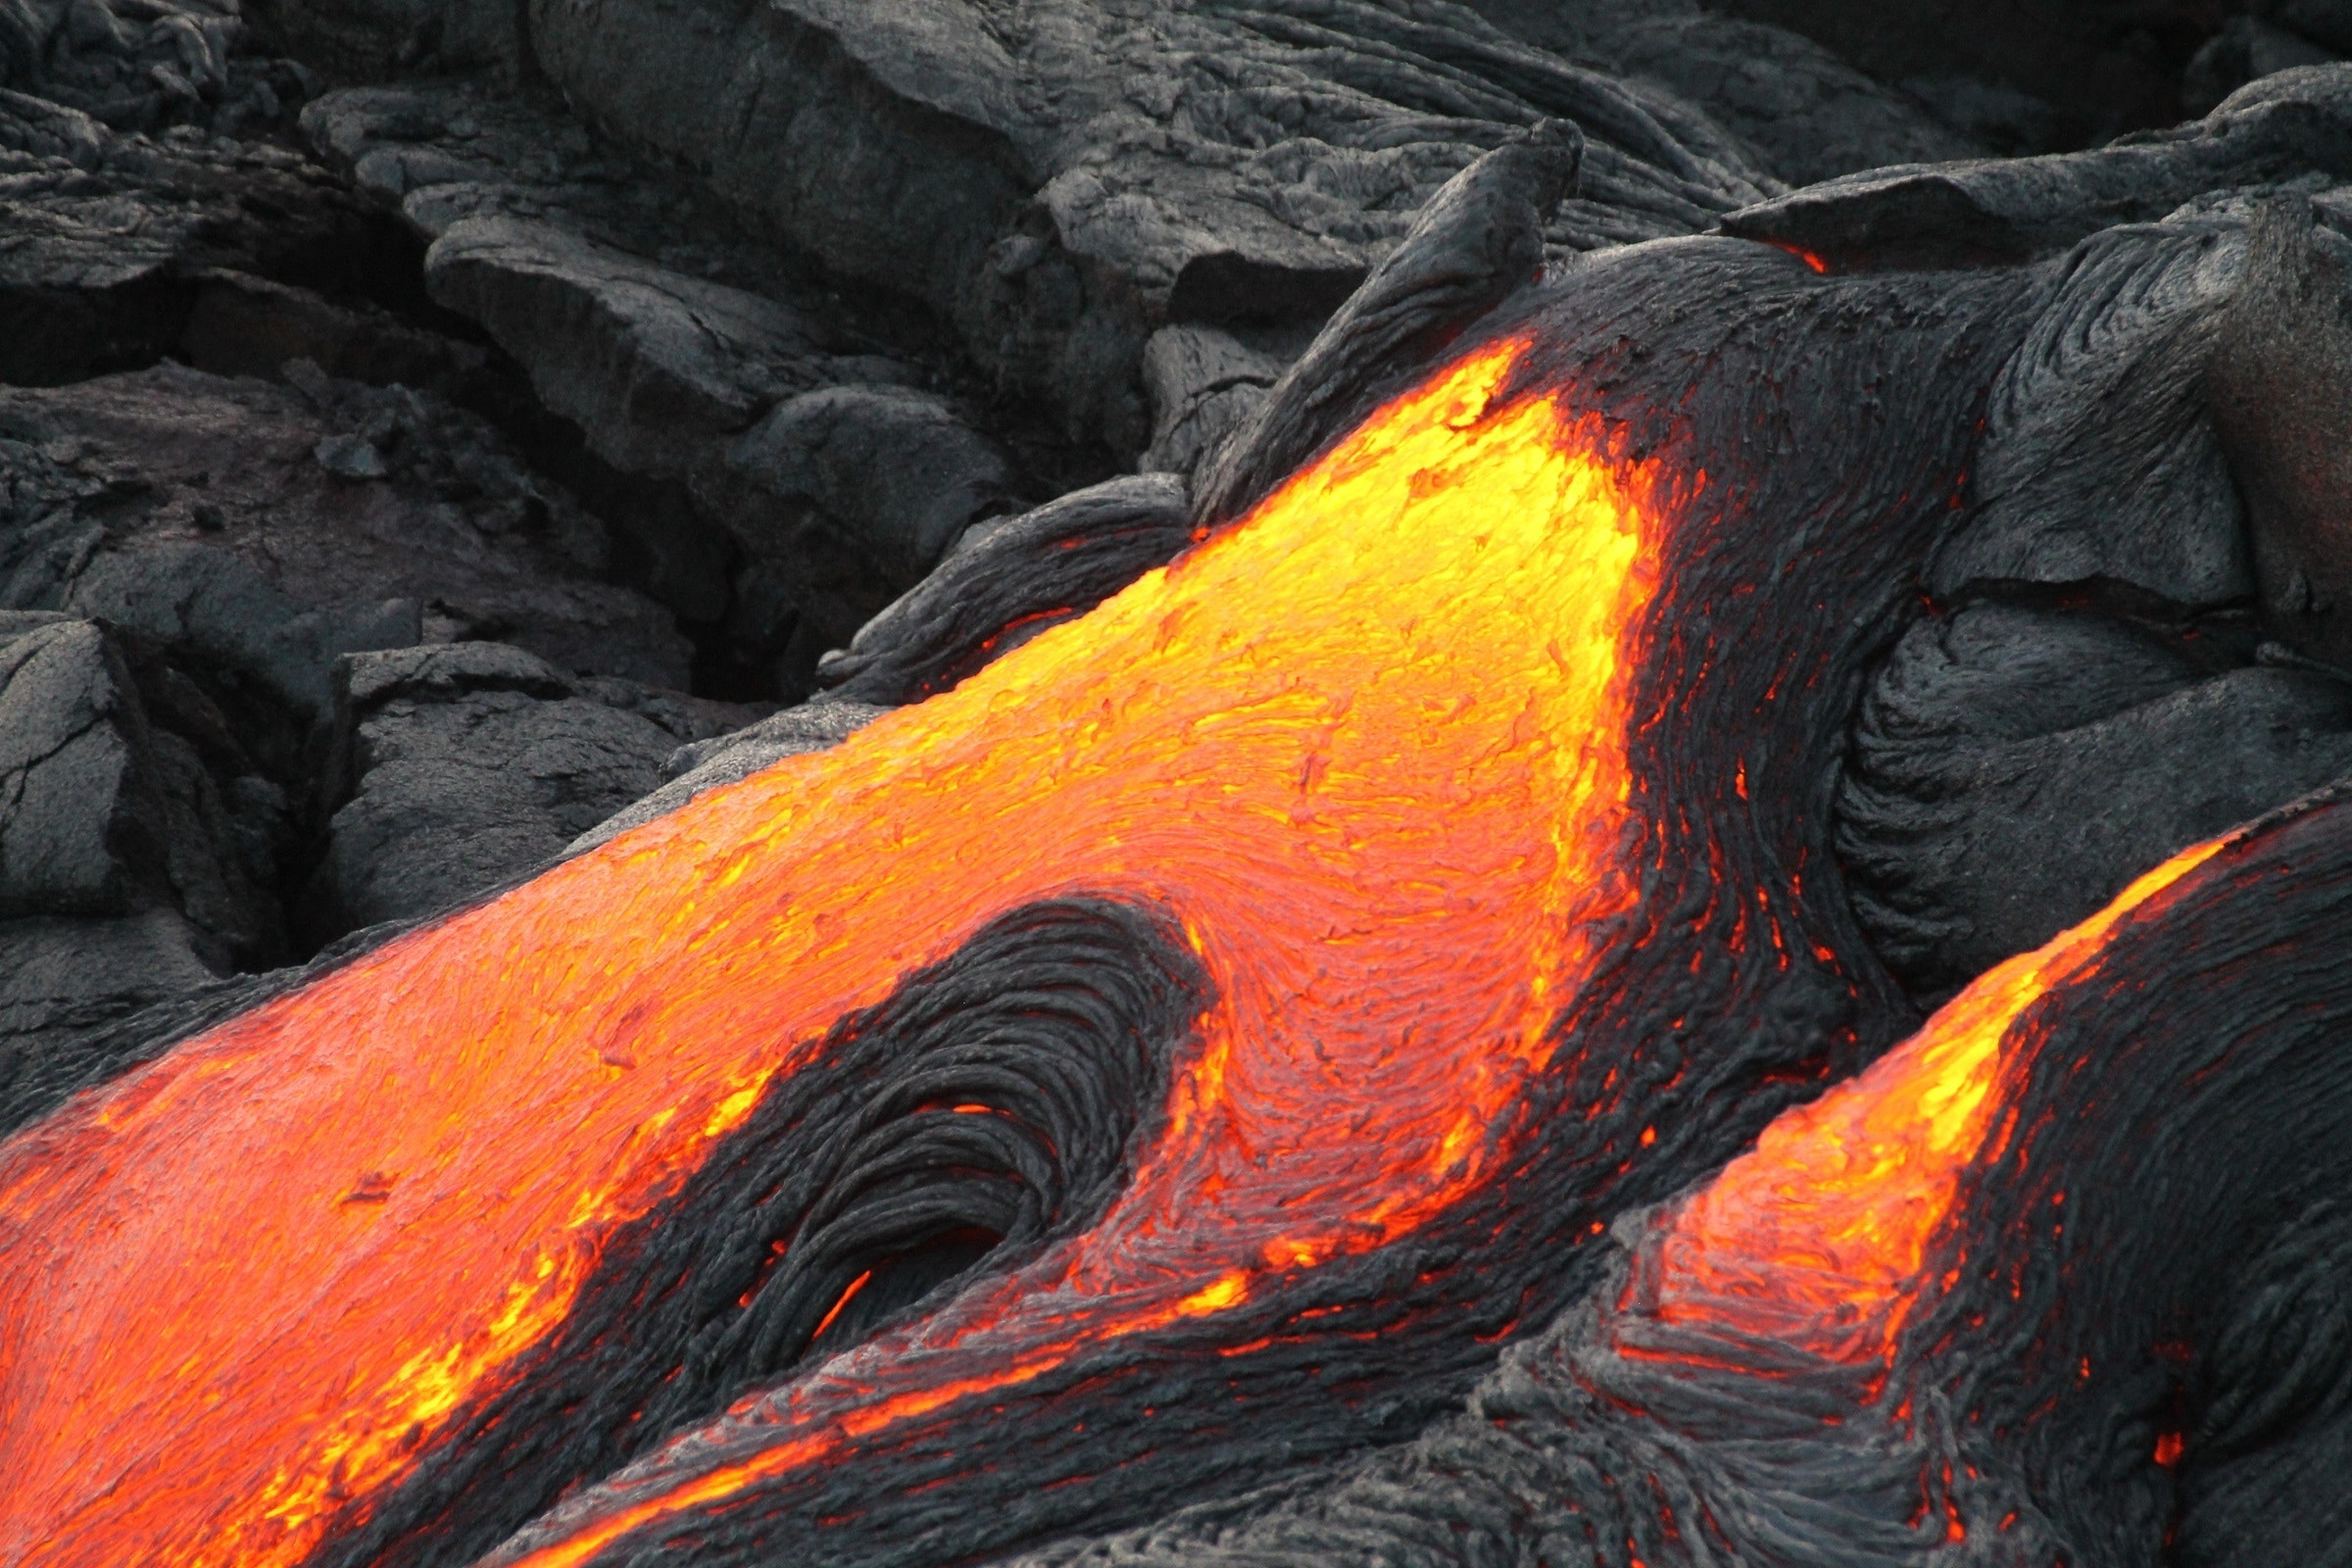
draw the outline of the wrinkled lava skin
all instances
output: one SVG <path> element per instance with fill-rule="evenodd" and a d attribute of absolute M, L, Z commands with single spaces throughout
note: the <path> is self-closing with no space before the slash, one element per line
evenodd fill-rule
<path fill-rule="evenodd" d="M 2044 283 L 2036 271 L 1829 277 L 1767 246 L 1704 239 L 1633 248 L 1586 263 L 1224 532 L 956 688 L 364 956 L 80 1099 L 0 1149 L 0 1561 L 241 1563 L 950 1561 L 1143 1519 L 1415 1430 L 1594 1281 L 1606 1222 L 1716 1168 L 1783 1108 L 1878 1054 L 1916 1020 L 1852 928 L 1828 852 L 1833 760 L 1868 662 L 1910 614 L 1917 567 L 1953 514 L 1983 393 Z M 955 1288 L 838 1353 L 824 1335 L 889 1254 L 875 1256 L 797 1344 L 726 1361 L 814 1212 L 779 1197 L 859 1116 L 1019 1120 L 987 1087 L 1040 1059 L 1015 1007 L 969 1040 L 923 999 L 981 939 L 1016 990 L 1024 910 L 1109 909 L 1100 959 L 1064 964 L 1052 1001 L 1145 1064 L 1075 1110 L 1123 1132 L 1119 1179 L 991 1253 Z M 928 1089 L 857 1046 L 911 1028 L 940 1067 Z M 1085 975 L 1122 955 L 1168 977 L 1149 1007 Z M 1070 1136 L 1048 1125 L 1028 1146 L 1050 1167 Z"/>
<path fill-rule="evenodd" d="M 2351 1268 L 2352 1060 L 2341 1045 L 2352 1024 L 2352 796 L 2341 785 L 2182 853 L 2139 878 L 2093 917 L 1986 972 L 1860 1075 L 1785 1113 L 1711 1182 L 1613 1225 L 1603 1281 L 1539 1336 L 1508 1348 L 1460 1412 L 1322 1485 L 1043 1554 L 1093 1568 L 1299 1568 L 1335 1562 L 1631 1564 L 2200 1564 L 2340 1561 L 2351 1508 L 2339 1481 L 2352 1448 Z"/>

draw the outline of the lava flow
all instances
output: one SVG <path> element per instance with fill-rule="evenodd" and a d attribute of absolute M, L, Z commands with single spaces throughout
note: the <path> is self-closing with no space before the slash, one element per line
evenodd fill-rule
<path fill-rule="evenodd" d="M 1817 1355 L 1854 1362 L 1884 1361 L 1892 1355 L 1909 1314 L 1930 1282 L 1921 1277 L 1933 1241 L 1950 1225 L 1965 1174 L 1979 1163 L 1998 1158 L 1997 1143 L 2016 1130 L 2016 1107 L 1994 1092 L 2004 1071 L 2014 1074 L 2035 1046 L 2033 1028 L 2020 1025 L 2035 1004 L 2094 973 L 2117 927 L 2216 854 L 2228 840 L 2213 840 L 2181 852 L 2134 881 L 2104 909 L 2039 949 L 2003 961 L 1962 991 L 1913 1038 L 1818 1101 L 1786 1111 L 1743 1155 L 1681 1208 L 1657 1247 L 1653 1306 L 1663 1322 L 1777 1341 Z"/>
<path fill-rule="evenodd" d="M 805 1434 L 759 1462 L 804 1464 L 879 1426 L 1033 1376 L 1094 1345 L 1232 1309 L 1279 1284 L 1416 1230 L 1503 1167 L 1526 1130 L 1520 1096 L 1553 1048 L 1552 1023 L 1591 976 L 1604 922 L 1629 907 L 1628 674 L 1658 579 L 1659 517 L 1684 496 L 1551 395 L 1497 396 L 1524 343 L 1483 350 L 1391 407 L 1242 522 L 1076 621 L 1050 630 L 947 695 L 880 720 L 834 751 L 771 769 L 217 1028 L 30 1129 L 0 1151 L 1 1561 L 297 1564 L 362 1523 L 567 1319 L 613 1237 L 657 1208 L 839 1021 L 1019 906 L 1074 895 L 1170 910 L 1209 981 L 1209 1002 L 1176 1060 L 1157 1133 L 1102 1220 L 962 1298 L 914 1341 L 870 1345 L 778 1417 Z M 722 1494 L 723 1471 L 531 1558 L 569 1562 L 682 1497 Z"/>

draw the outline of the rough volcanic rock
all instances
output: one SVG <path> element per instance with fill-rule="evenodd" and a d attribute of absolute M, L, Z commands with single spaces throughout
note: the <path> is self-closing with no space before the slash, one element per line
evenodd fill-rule
<path fill-rule="evenodd" d="M 1897 6 L 1871 0 L 1713 0 L 1710 9 L 1798 32 L 1831 49 L 1880 81 L 1895 83 L 1932 102 L 1955 122 L 1968 118 L 1969 99 L 1982 106 L 1996 94 L 2031 104 L 2027 114 L 2008 113 L 2013 123 L 2032 118 L 2044 122 L 2038 145 L 2004 145 L 2003 152 L 2032 153 L 2099 144 L 2121 132 L 2174 122 L 2180 111 L 2178 96 L 2181 70 L 2194 50 L 2229 11 L 2261 6 L 2117 5 L 2105 0 L 1913 0 Z"/>
<path fill-rule="evenodd" d="M 15 498 L 0 529 L 0 604 L 100 613 L 246 671 L 315 717 L 329 710 L 328 666 L 344 651 L 496 634 L 572 669 L 683 687 L 691 653 L 666 612 L 638 593 L 598 580 L 609 560 L 605 531 L 558 487 L 537 477 L 483 421 L 428 394 L 337 381 L 298 363 L 292 372 L 309 390 L 165 367 L 50 389 L 0 390 L 0 457 Z"/>
<path fill-rule="evenodd" d="M 922 579 L 962 530 L 990 512 L 1007 510 L 1011 474 L 1000 450 L 961 420 L 946 400 L 904 386 L 836 386 L 787 400 L 728 448 L 723 461 L 733 479 L 774 501 L 755 507 L 738 526 L 761 535 L 795 526 L 759 514 L 810 506 L 839 523 L 901 590 Z"/>
<path fill-rule="evenodd" d="M 1137 465 L 1142 471 L 1189 474 L 1253 414 L 1305 345 L 1299 335 L 1188 324 L 1163 327 L 1146 342 L 1142 363 L 1144 386 L 1154 415 L 1151 442 Z"/>
<path fill-rule="evenodd" d="M 484 641 L 352 656 L 337 664 L 338 724 L 325 785 L 332 809 L 323 858 L 302 900 L 305 933 L 318 942 L 359 927 L 436 912 L 544 865 L 583 832 L 661 784 L 662 764 L 680 745 L 739 728 L 759 711 L 652 690 L 614 679 L 576 679 L 518 648 Z"/>
<path fill-rule="evenodd" d="M 2343 232 L 2352 190 L 2338 189 L 2308 204 L 2286 192 L 2264 203 L 2248 244 L 2245 282 L 2224 323 L 2204 380 L 2219 434 L 2243 500 L 2264 624 L 2297 651 L 2340 667 L 2352 664 L 2352 241 Z"/>
<path fill-rule="evenodd" d="M 956 532 L 1018 486 L 998 444 L 978 432 L 966 397 L 942 395 L 942 368 L 893 353 L 854 323 L 876 317 L 778 261 L 773 247 L 746 240 L 696 184 L 546 108 L 450 86 L 361 88 L 325 95 L 304 113 L 313 142 L 431 242 L 425 279 L 439 303 L 480 323 L 525 371 L 545 408 L 578 428 L 592 457 L 636 488 L 630 501 L 605 513 L 646 564 L 649 591 L 725 642 L 739 678 L 789 697 L 806 693 L 815 659 L 924 571 Z M 898 341 L 925 344 L 936 334 L 880 311 Z M 866 495 L 873 474 L 890 475 L 887 495 Z"/>
<path fill-rule="evenodd" d="M 677 478 L 710 442 L 741 430 L 781 398 L 832 382 L 915 379 L 916 372 L 879 356 L 851 356 L 846 366 L 830 351 L 838 336 L 809 317 L 758 295 L 637 260 L 553 223 L 490 216 L 462 219 L 437 239 L 426 259 L 426 280 L 437 301 L 480 322 L 531 374 L 534 388 L 550 409 L 581 425 L 597 455 L 627 471 Z"/>
<path fill-rule="evenodd" d="M 1109 7 L 1047 0 L 999 9 L 954 0 L 782 0 L 697 30 L 677 27 L 654 7 L 545 1 L 532 14 L 537 58 L 552 79 L 600 123 L 704 171 L 715 190 L 834 270 L 891 285 L 939 311 L 978 365 L 1057 407 L 1070 425 L 1132 455 L 1147 444 L 1153 419 L 1138 394 L 1143 344 L 1160 325 L 1313 321 L 1338 305 L 1403 232 L 1433 190 L 1506 134 L 1549 115 L 1574 119 L 1595 142 L 1585 193 L 1554 220 L 1553 242 L 1572 248 L 1692 230 L 1778 185 L 1737 139 L 1673 94 L 1568 64 L 1461 8 L 1287 2 L 1250 9 L 1210 0 Z"/>
<path fill-rule="evenodd" d="M 98 624 L 52 613 L 0 612 L 0 1084 L 12 1085 L 98 1026 L 203 985 L 230 968 L 282 959 L 284 940 L 270 883 L 283 824 L 283 793 L 246 758 L 220 767 L 205 724 L 187 722 L 203 699 L 150 658 L 145 682 L 165 704 L 154 715 L 120 642 Z M 181 724 L 198 738 L 167 728 L 158 719 Z"/>
<path fill-rule="evenodd" d="M 1866 930 L 1905 981 L 1926 994 L 1944 990 L 2089 916 L 2138 874 L 2171 855 L 2352 770 L 2352 683 L 2304 668 L 2242 667 L 2254 636 L 2245 621 L 2161 626 L 2074 612 L 1986 605 L 1915 626 L 1881 671 L 1864 706 L 1838 802 L 1838 849 Z"/>
<path fill-rule="evenodd" d="M 2183 605 L 2219 605 L 2252 593 L 2244 506 L 2216 430 L 2205 374 L 2245 279 L 2247 241 L 2243 213 L 2200 205 L 2159 223 L 2119 227 L 2082 242 L 2070 259 L 2065 279 L 1991 390 L 1982 450 L 1970 477 L 1972 509 L 1930 567 L 1929 587 L 1948 601 L 1978 582 L 2026 581 L 2060 584 L 2099 579 L 2130 584 Z"/>
<path fill-rule="evenodd" d="M 1890 164 L 1944 162 L 1984 155 L 1990 148 L 1935 118 L 1924 106 L 1885 86 L 1810 39 L 1780 28 L 1712 15 L 1650 21 L 1610 33 L 1603 47 L 1612 63 L 1626 74 L 1656 82 L 1698 106 L 1755 149 L 1766 166 L 1789 184 L 1800 185 Z"/>
<path fill-rule="evenodd" d="M 1018 516 L 970 527 L 935 570 L 856 632 L 847 649 L 829 653 L 816 668 L 821 694 L 739 731 L 681 747 L 664 763 L 662 786 L 584 834 L 569 847 L 574 854 L 683 806 L 704 791 L 740 780 L 779 760 L 827 748 L 889 710 L 938 693 L 1053 625 L 1080 615 L 1150 568 L 1163 564 L 1196 538 L 1184 483 L 1171 474 L 1126 476 L 1078 491 Z"/>
<path fill-rule="evenodd" d="M 1732 214 L 1723 220 L 1724 231 L 1800 250 L 1833 267 L 1927 268 L 2010 263 L 2060 252 L 2105 227 L 2157 220 L 2205 193 L 2313 177 L 2340 179 L 2352 174 L 2352 79 L 2330 68 L 2299 68 L 2250 83 L 2202 120 L 2169 130 L 2132 136 L 2095 150 L 2035 158 L 1902 167 L 1839 177 Z"/>
<path fill-rule="evenodd" d="M 389 216 L 356 196 L 339 180 L 281 146 L 209 138 L 188 127 L 155 138 L 118 135 L 76 110 L 11 92 L 0 96 L 0 382 L 50 385 L 148 364 L 181 351 L 206 281 L 224 271 L 271 279 L 340 300 L 423 299 L 414 269 L 418 248 Z"/>
<path fill-rule="evenodd" d="M 128 880 L 114 848 L 128 805 L 121 799 L 129 765 L 129 742 L 111 722 L 128 680 L 110 665 L 102 632 L 88 623 L 63 619 L 26 625 L 24 616 L 11 616 L 17 627 L 0 652 L 0 914 L 47 908 L 63 912 L 119 912 Z"/>
<path fill-rule="evenodd" d="M 22 89 L 86 113 L 119 129 L 136 132 L 189 124 L 224 135 L 271 122 L 313 89 L 316 79 L 305 67 L 257 54 L 236 3 L 174 0 L 14 0 L 0 11 L 0 86 Z"/>

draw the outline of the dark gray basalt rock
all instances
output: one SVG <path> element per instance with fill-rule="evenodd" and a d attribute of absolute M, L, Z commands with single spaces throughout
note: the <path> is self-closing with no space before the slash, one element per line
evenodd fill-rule
<path fill-rule="evenodd" d="M 326 172 L 274 144 L 216 140 L 184 127 L 157 138 L 119 135 L 78 111 L 8 91 L 0 94 L 0 383 L 56 384 L 154 363 L 166 354 L 182 353 L 205 282 L 226 271 L 301 287 L 339 300 L 365 300 L 379 292 L 422 300 L 413 273 L 415 251 L 389 217 L 356 196 Z"/>
<path fill-rule="evenodd" d="M 316 717 L 329 710 L 328 668 L 339 652 L 466 636 L 501 635 L 571 669 L 683 687 L 690 654 L 666 612 L 637 592 L 599 580 L 610 560 L 606 531 L 560 488 L 540 478 L 484 422 L 429 395 L 340 381 L 297 363 L 298 388 L 164 368 L 49 390 L 0 390 L 0 436 L 15 502 L 0 521 L 0 603 L 100 613 L 244 669 Z"/>
<path fill-rule="evenodd" d="M 2340 53 L 2288 26 L 2278 25 L 2257 16 L 2235 16 L 2190 59 L 2182 77 L 2182 108 L 2193 114 L 2205 114 L 2246 83 L 2285 70 L 2336 60 Z"/>
<path fill-rule="evenodd" d="M 316 86 L 312 73 L 292 62 L 258 55 L 234 0 L 213 5 L 202 0 L 13 0 L 0 10 L 0 86 L 22 89 L 87 114 L 116 128 L 137 132 L 188 124 L 225 135 L 272 122 Z"/>
<path fill-rule="evenodd" d="M 889 710 L 935 695 L 1047 628 L 1080 615 L 1141 574 L 1172 558 L 1197 537 L 1182 481 L 1169 474 L 1147 474 L 1105 481 L 1022 514 L 973 526 L 935 570 L 858 630 L 847 649 L 830 653 L 818 666 L 819 695 L 738 732 L 682 747 L 666 761 L 662 786 L 574 841 L 569 853 L 581 852 L 784 759 L 828 748 Z"/>
<path fill-rule="evenodd" d="M 969 425 L 947 400 L 933 393 L 894 385 L 840 385 L 787 399 L 727 447 L 723 459 L 725 493 L 741 501 L 733 525 L 769 550 L 806 525 L 796 514 L 812 507 L 868 556 L 890 583 L 903 590 L 921 580 L 963 530 L 985 515 L 1009 509 L 1013 476 L 1003 451 Z"/>
<path fill-rule="evenodd" d="M 312 941 L 327 940 L 360 927 L 427 915 L 474 898 L 555 859 L 574 838 L 661 784 L 662 762 L 682 744 L 735 729 L 753 714 L 739 708 L 656 692 L 615 680 L 576 680 L 518 648 L 472 642 L 355 656 L 337 665 L 337 721 L 323 786 L 331 811 L 323 858 L 302 900 L 301 920 Z"/>
<path fill-rule="evenodd" d="M 2244 509 L 2216 426 L 2218 408 L 2206 388 L 2206 371 L 2244 281 L 2247 242 L 2242 211 L 2190 209 L 2160 223 L 2120 226 L 2085 241 L 2069 257 L 2065 281 L 1992 389 L 1980 456 L 1970 475 L 1971 509 L 1931 565 L 1929 588 L 1948 601 L 1980 581 L 2060 583 L 2098 579 L 2132 585 L 2183 605 L 2220 605 L 2253 592 Z"/>
<path fill-rule="evenodd" d="M 2265 625 L 2301 652 L 2338 666 L 2352 666 L 2352 238 L 2312 221 L 2312 207 L 2292 195 L 2266 205 L 2253 232 L 2245 285 L 2224 325 L 2205 379 L 2217 428 L 2245 500 L 2254 568 Z M 2322 197 L 2320 210 L 2342 221 L 2341 192 Z"/>
<path fill-rule="evenodd" d="M 161 908 L 129 916 L 99 918 L 41 916 L 0 921 L 0 1102 L 37 1112 L 48 1109 L 56 1099 L 38 1086 L 55 1079 L 74 1082 L 87 1054 L 86 1044 L 108 1026 L 218 981 L 198 956 L 183 919 Z M 5 1118 L 10 1131 L 22 1117 Z"/>
<path fill-rule="evenodd" d="M 1900 168 L 1848 175 L 1745 209 L 1723 219 L 1723 231 L 1795 248 L 1834 268 L 1913 268 L 2012 263 L 2058 252 L 2106 226 L 2155 220 L 2203 193 L 2320 174 L 2352 177 L 2352 85 L 2328 68 L 2302 68 L 2266 78 L 2234 94 L 2205 119 L 2171 130 L 2132 136 L 2096 150 L 2026 159 Z"/>
<path fill-rule="evenodd" d="M 548 222 L 477 215 L 446 229 L 426 256 L 425 278 L 437 301 L 480 322 L 528 371 L 545 406 L 580 425 L 599 456 L 629 472 L 680 478 L 706 446 L 746 428 L 760 412 L 786 396 L 839 380 L 918 379 L 918 372 L 876 355 L 838 356 L 836 335 L 807 316 L 755 294 L 647 264 Z"/>
<path fill-rule="evenodd" d="M 188 993 L 229 969 L 283 959 L 285 940 L 270 882 L 286 828 L 284 793 L 235 742 L 200 692 L 147 653 L 136 674 L 119 639 L 95 623 L 52 613 L 0 611 L 0 1100 L 96 1028 L 152 1004 Z"/>
<path fill-rule="evenodd" d="M 1427 196 L 1483 151 L 1546 115 L 1574 118 L 1595 141 L 1585 196 L 1555 217 L 1553 242 L 1575 248 L 1693 230 L 1779 185 L 1737 140 L 1674 95 L 1566 64 L 1461 8 L 1153 2 L 1116 9 L 1047 0 L 1000 11 L 957 0 L 792 0 L 732 14 L 707 30 L 678 28 L 654 8 L 547 1 L 532 12 L 536 55 L 551 78 L 603 126 L 692 164 L 727 198 L 834 270 L 879 281 L 924 302 L 951 323 L 973 359 L 1126 454 L 1146 446 L 1152 418 L 1135 392 L 1144 340 L 1164 323 L 1312 322 L 1338 304 L 1402 235 Z"/>
<path fill-rule="evenodd" d="M 1189 475 L 1254 413 L 1305 345 L 1296 334 L 1184 324 L 1160 328 L 1145 344 L 1142 365 L 1143 387 L 1154 414 L 1151 441 L 1138 463 L 1139 470 Z"/>
<path fill-rule="evenodd" d="M 737 233 L 693 180 L 530 102 L 487 95 L 465 83 L 338 90 L 305 110 L 304 128 L 324 155 L 432 242 L 424 273 L 436 301 L 480 324 L 526 373 L 541 405 L 578 430 L 590 455 L 635 489 L 604 512 L 647 568 L 640 575 L 657 598 L 726 644 L 741 675 L 789 698 L 807 693 L 815 659 L 919 575 L 956 532 L 1016 488 L 1005 454 L 975 428 L 968 398 L 935 391 L 949 380 L 926 342 L 920 363 L 885 350 L 838 296 Z M 864 495 L 873 474 L 898 474 L 892 495 Z M 893 318 L 900 342 L 925 337 Z"/>
<path fill-rule="evenodd" d="M 1890 90 L 1806 37 L 1772 26 L 1712 14 L 1642 22 L 1606 35 L 1601 47 L 1618 71 L 1657 82 L 1697 105 L 1757 150 L 1762 162 L 1787 182 L 1798 186 L 1886 165 L 1947 162 L 1981 156 L 1991 150 L 1936 119 L 1922 105 Z"/>
<path fill-rule="evenodd" d="M 1937 995 L 2095 912 L 2132 879 L 2175 853 L 2352 770 L 2352 683 L 2295 668 L 2246 667 L 2254 635 L 2247 622 L 2163 627 L 2078 611 L 2034 610 L 1989 604 L 1916 625 L 1888 660 L 1865 700 L 1838 801 L 1838 850 L 1862 920 L 1881 953 L 1915 991 Z"/>

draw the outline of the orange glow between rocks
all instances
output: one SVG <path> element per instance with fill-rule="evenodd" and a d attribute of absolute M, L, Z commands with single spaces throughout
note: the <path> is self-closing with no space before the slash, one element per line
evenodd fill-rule
<path fill-rule="evenodd" d="M 2001 1105 L 2000 1077 L 2032 1044 L 2019 1018 L 2037 1000 L 2093 972 L 2116 926 L 2225 847 L 2225 837 L 2187 849 L 2137 879 L 2095 916 L 1984 973 L 1940 1009 L 1917 1034 L 1855 1078 L 1778 1117 L 1747 1152 L 1683 1205 L 1661 1245 L 1656 1311 L 1667 1323 L 1710 1326 L 1779 1341 L 1835 1358 L 1861 1363 L 1887 1357 L 1920 1289 L 1928 1248 L 1948 1216 L 1964 1171 L 1984 1153 Z"/>
<path fill-rule="evenodd" d="M 1479 352 L 1396 403 L 1240 523 L 1080 618 L 1051 628 L 943 697 L 886 715 L 833 751 L 785 762 L 218 1028 L 0 1146 L 0 1562 L 291 1565 L 399 1483 L 455 1412 L 493 1393 L 568 1313 L 606 1240 L 667 1197 L 827 1030 L 1012 907 L 1069 894 L 1152 902 L 1180 917 L 1216 993 L 1178 1062 L 1165 1128 L 1127 1190 L 1094 1230 L 796 1388 L 764 1453 L 648 1502 L 634 1520 L 710 1500 L 902 1419 L 1030 1379 L 1103 1341 L 1231 1309 L 1276 1276 L 1373 1248 L 1424 1224 L 1491 1176 L 1515 1145 L 1520 1089 L 1595 958 L 1596 923 L 1630 906 L 1628 710 L 1672 492 L 1656 466 L 1623 463 L 1558 397 L 1496 398 L 1522 344 Z M 596 1548 L 581 1536 L 531 1559 L 575 1563 Z"/>

